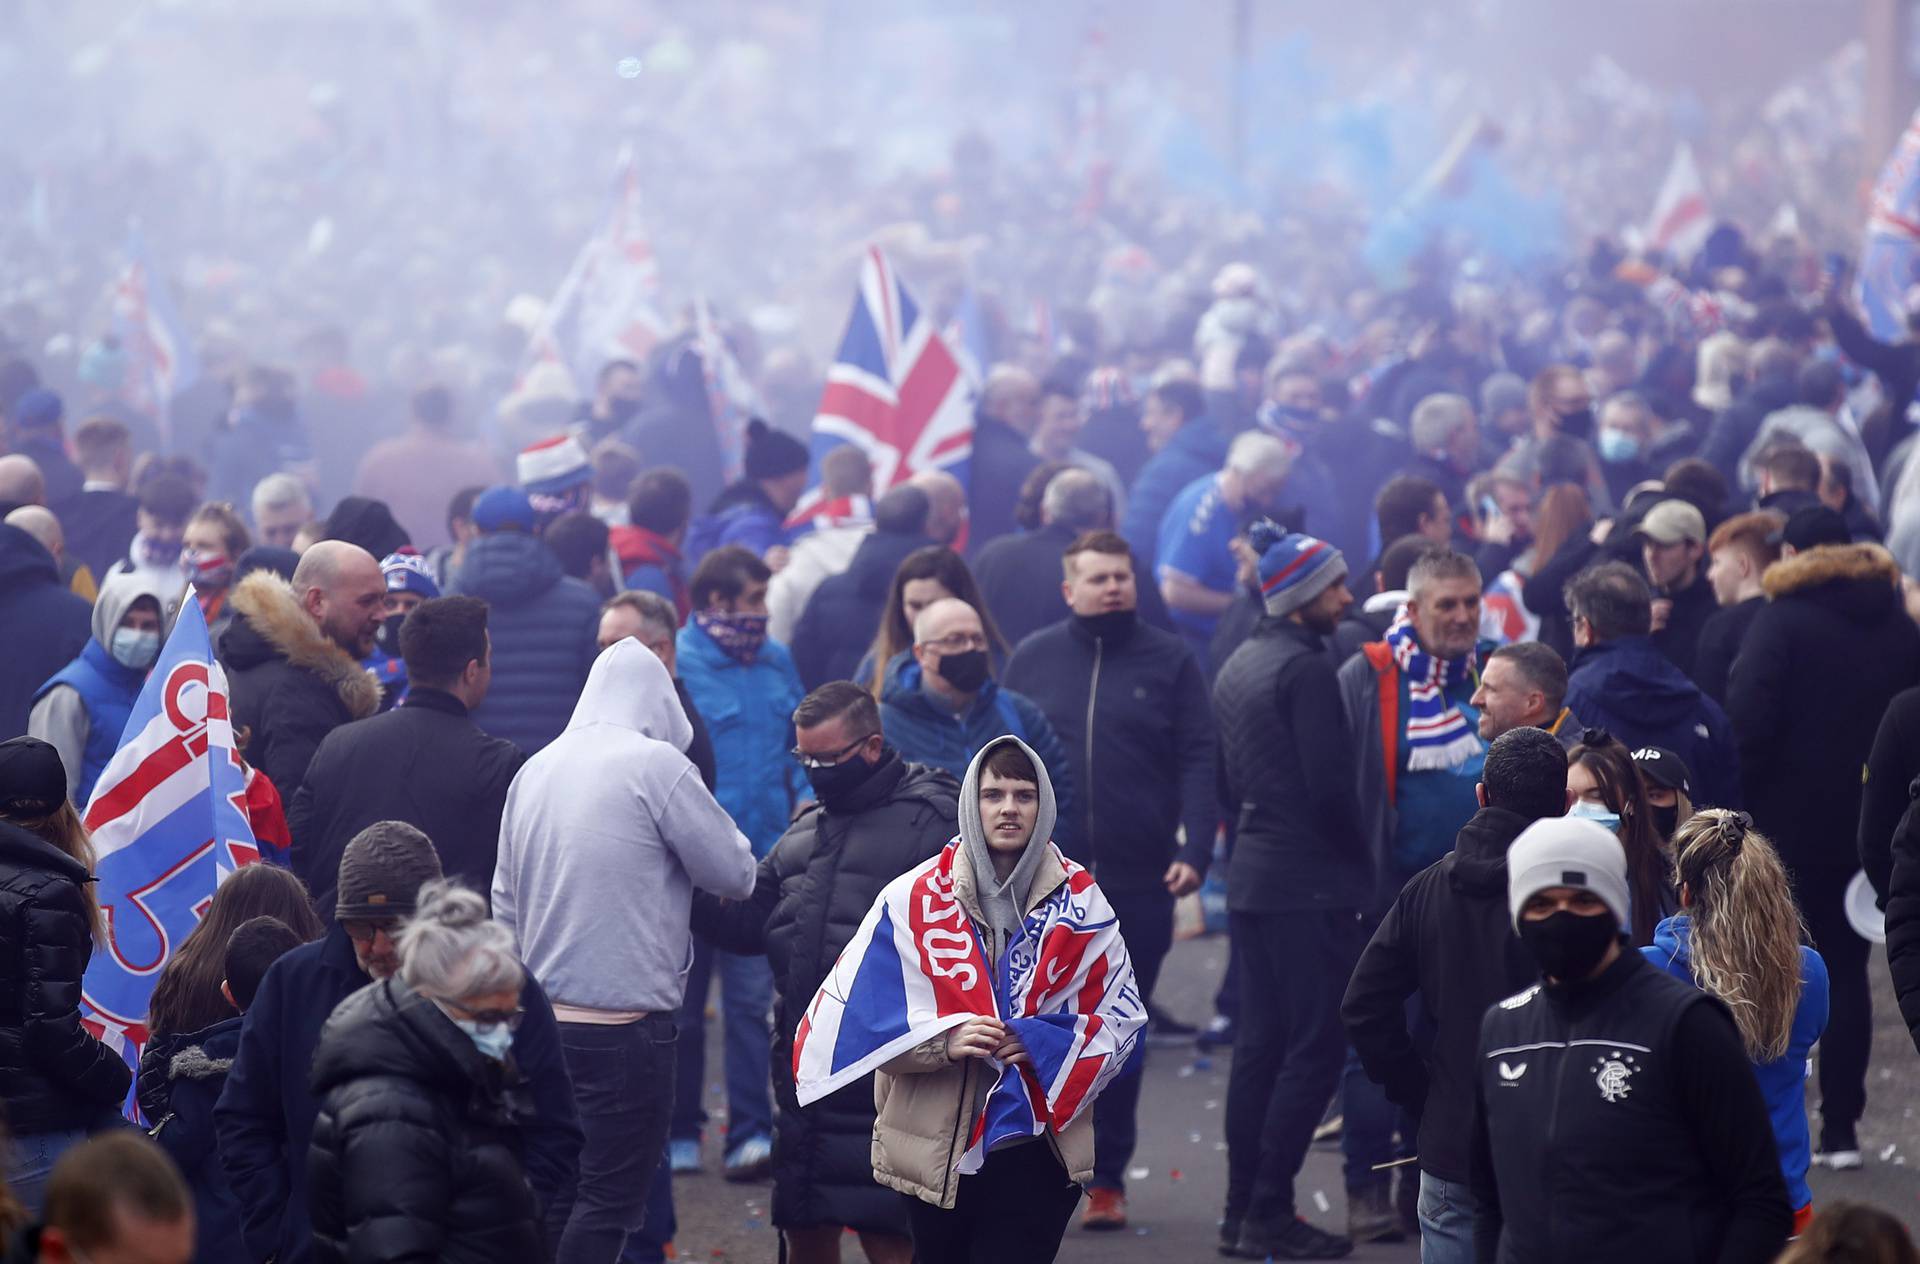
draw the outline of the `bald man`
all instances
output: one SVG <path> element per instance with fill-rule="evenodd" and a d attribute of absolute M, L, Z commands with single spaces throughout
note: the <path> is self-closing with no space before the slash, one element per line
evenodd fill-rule
<path fill-rule="evenodd" d="M 1015 530 L 1015 510 L 1022 483 L 1040 461 L 1029 446 L 1040 420 L 1041 386 L 1032 373 L 1013 365 L 999 365 L 989 373 L 976 406 L 975 427 L 970 462 L 971 475 L 969 553 L 977 553 L 986 543 Z"/>
<path fill-rule="evenodd" d="M 378 562 L 366 550 L 341 540 L 315 543 L 302 556 L 290 583 L 270 571 L 255 571 L 235 586 L 231 600 L 237 617 L 220 638 L 219 655 L 228 675 L 234 724 L 248 760 L 271 779 L 285 802 L 291 801 L 322 738 L 340 725 L 375 714 L 379 703 L 379 686 L 359 664 L 371 651 L 384 610 L 386 587 Z"/>
<path fill-rule="evenodd" d="M 919 489 L 928 497 L 929 509 L 925 532 L 934 542 L 954 547 L 968 519 L 967 491 L 955 476 L 943 470 L 928 470 L 913 476 L 906 483 Z"/>
<path fill-rule="evenodd" d="M 45 480 L 39 466 L 31 457 L 15 453 L 0 457 L 0 517 L 23 505 L 44 505 L 46 492 Z"/>
<path fill-rule="evenodd" d="M 91 603 L 98 595 L 97 579 L 84 564 L 68 562 L 65 535 L 61 522 L 51 511 L 40 505 L 24 505 L 6 514 L 3 521 L 8 525 L 18 527 L 34 537 L 53 557 L 63 579 L 70 589 Z"/>

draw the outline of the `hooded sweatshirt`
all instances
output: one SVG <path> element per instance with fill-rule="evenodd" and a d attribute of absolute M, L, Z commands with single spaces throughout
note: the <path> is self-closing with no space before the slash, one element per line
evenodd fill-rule
<path fill-rule="evenodd" d="M 713 798 L 685 753 L 693 733 L 667 672 L 656 656 L 629 638 L 599 654 L 565 732 L 525 764 L 509 788 L 492 891 L 494 917 L 514 931 L 527 966 L 557 1006 L 629 1013 L 674 1013 L 681 1003 L 691 950 L 688 927 L 692 887 L 737 900 L 751 895 L 756 870 L 749 843 Z"/>
<path fill-rule="evenodd" d="M 161 639 L 164 643 L 170 595 L 138 573 L 109 576 L 102 586 L 92 612 L 91 638 L 74 660 L 39 687 L 29 716 L 27 733 L 55 745 L 68 775 L 70 799 L 83 811 L 99 776 L 117 748 L 149 669 L 127 667 L 111 655 L 112 637 L 133 604 L 142 597 L 151 598 L 162 615 Z"/>
<path fill-rule="evenodd" d="M 1020 929 L 1035 873 L 1050 841 L 1057 816 L 1057 805 L 1046 766 L 1037 753 L 1018 738 L 1009 736 L 990 741 L 972 760 L 964 777 L 959 803 L 959 830 L 975 878 L 976 892 L 985 920 L 989 959 L 997 962 L 1009 938 Z M 988 840 L 988 826 L 982 817 L 979 800 L 983 771 L 991 753 L 1005 744 L 1019 748 L 1035 767 L 1039 804 L 1034 826 L 1020 859 L 1004 881 L 997 877 Z"/>

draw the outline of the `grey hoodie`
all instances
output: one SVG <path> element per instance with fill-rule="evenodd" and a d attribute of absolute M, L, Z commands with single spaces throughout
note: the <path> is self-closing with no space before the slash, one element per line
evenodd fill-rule
<path fill-rule="evenodd" d="M 1018 931 L 1024 916 L 1034 875 L 1050 841 L 1057 813 L 1055 796 L 1046 767 L 1036 752 L 1017 737 L 1005 736 L 987 743 L 976 755 L 967 769 L 959 801 L 959 830 L 974 876 L 976 892 L 986 924 L 989 959 L 996 964 L 1009 938 Z M 1037 771 L 1038 811 L 1025 851 L 1004 883 L 997 880 L 979 804 L 980 784 L 986 761 L 994 750 L 1009 743 L 1024 752 Z"/>
<path fill-rule="evenodd" d="M 680 1007 L 691 950 L 688 925 L 692 887 L 743 900 L 753 891 L 755 866 L 749 843 L 713 798 L 684 754 L 693 732 L 665 669 L 653 652 L 626 638 L 598 655 L 566 730 L 525 764 L 509 788 L 492 891 L 494 917 L 515 932 L 525 963 L 554 1002 L 590 1009 L 671 1014 Z"/>
<path fill-rule="evenodd" d="M 60 756 L 71 786 L 78 789 L 83 781 L 84 750 L 92 723 L 84 702 L 75 688 L 62 684 L 53 687 L 37 700 L 30 713 L 27 733 L 53 745 Z M 152 598 L 161 612 L 162 625 L 160 635 L 163 649 L 177 606 L 178 593 L 169 594 L 153 584 L 145 572 L 109 575 L 100 585 L 91 620 L 92 639 L 111 655 L 113 636 L 132 605 L 141 597 Z"/>

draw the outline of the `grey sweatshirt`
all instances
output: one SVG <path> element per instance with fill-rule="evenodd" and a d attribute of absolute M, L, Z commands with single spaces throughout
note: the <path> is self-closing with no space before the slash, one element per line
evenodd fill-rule
<path fill-rule="evenodd" d="M 1057 816 L 1057 806 L 1048 771 L 1038 754 L 1022 740 L 1009 735 L 990 741 L 975 755 L 966 772 L 959 801 L 959 830 L 974 876 L 976 892 L 986 924 L 989 960 L 997 963 L 1009 939 L 1021 926 L 1035 872 L 1046 851 Z M 1035 824 L 1024 851 L 1005 881 L 1000 881 L 993 866 L 980 806 L 980 783 L 987 758 L 1001 745 L 1017 746 L 1029 759 L 1036 770 L 1038 807 Z"/>
<path fill-rule="evenodd" d="M 523 766 L 508 793 L 492 890 L 493 916 L 515 932 L 524 961 L 554 1003 L 601 1010 L 671 1013 L 680 1006 L 690 957 L 689 909 L 694 885 L 727 898 L 744 899 L 754 890 L 755 865 L 749 843 L 713 798 L 684 754 L 693 732 L 665 669 L 653 653 L 629 638 L 600 653 L 565 732 Z"/>

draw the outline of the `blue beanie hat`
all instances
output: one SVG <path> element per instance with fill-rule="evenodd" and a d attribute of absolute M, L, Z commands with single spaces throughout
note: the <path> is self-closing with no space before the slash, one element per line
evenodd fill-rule
<path fill-rule="evenodd" d="M 64 406 L 60 396 L 51 390 L 36 387 L 25 392 L 16 400 L 12 410 L 14 423 L 17 428 L 25 430 L 42 429 L 57 426 L 63 418 Z"/>
<path fill-rule="evenodd" d="M 435 599 L 442 595 L 425 557 L 409 546 L 382 559 L 380 564 L 388 592 L 412 592 L 428 599 Z"/>
<path fill-rule="evenodd" d="M 1249 541 L 1259 554 L 1258 575 L 1266 613 L 1281 618 L 1309 604 L 1321 593 L 1347 575 L 1347 566 L 1340 551 L 1324 541 L 1301 533 L 1289 533 L 1271 520 L 1261 519 L 1249 530 Z"/>
<path fill-rule="evenodd" d="M 471 517 L 476 528 L 485 534 L 514 528 L 531 535 L 535 526 L 535 513 L 529 496 L 519 488 L 507 486 L 496 486 L 486 490 L 475 501 Z"/>

